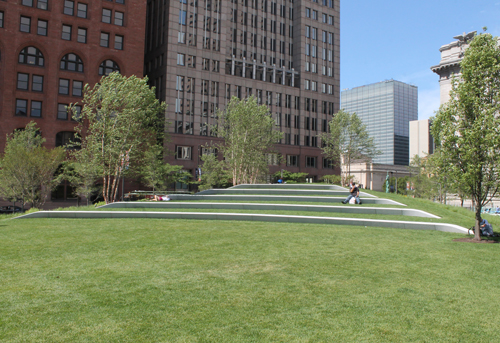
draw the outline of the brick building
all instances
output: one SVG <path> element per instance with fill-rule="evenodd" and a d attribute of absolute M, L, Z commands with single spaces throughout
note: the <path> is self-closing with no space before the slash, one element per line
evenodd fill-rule
<path fill-rule="evenodd" d="M 74 133 L 75 122 L 67 112 L 64 106 L 82 101 L 82 91 L 85 84 L 93 85 L 105 74 L 117 69 L 124 75 L 132 75 L 143 76 L 144 54 L 144 41 L 146 22 L 146 1 L 114 0 L 99 1 L 81 0 L 1 0 L 0 5 L 0 151 L 4 150 L 6 135 L 32 121 L 36 121 L 48 148 L 63 145 Z"/>
<path fill-rule="evenodd" d="M 274 157 L 270 156 L 271 172 L 284 169 L 294 172 L 308 172 L 312 178 L 334 173 L 331 165 L 321 154 L 321 142 L 317 136 L 327 130 L 327 123 L 338 110 L 340 101 L 340 41 L 339 0 L 233 0 L 229 1 L 213 0 L 147 0 L 147 13 L 145 72 L 150 78 L 151 84 L 157 87 L 157 96 L 168 104 L 167 117 L 170 123 L 170 141 L 167 148 L 175 153 L 169 162 L 183 165 L 188 170 L 194 173 L 200 162 L 204 144 L 218 139 L 211 137 L 210 126 L 217 124 L 216 109 L 223 109 L 232 96 L 243 98 L 254 94 L 260 103 L 268 105 L 274 118 L 284 136 L 277 148 L 284 161 L 280 166 Z"/>

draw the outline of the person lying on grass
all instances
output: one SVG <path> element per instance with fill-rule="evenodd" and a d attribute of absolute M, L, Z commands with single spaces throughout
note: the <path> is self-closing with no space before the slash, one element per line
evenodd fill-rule
<path fill-rule="evenodd" d="M 156 195 L 155 194 L 153 200 L 156 201 L 169 201 L 171 200 L 168 195 L 161 196 L 161 195 L 158 196 Z"/>

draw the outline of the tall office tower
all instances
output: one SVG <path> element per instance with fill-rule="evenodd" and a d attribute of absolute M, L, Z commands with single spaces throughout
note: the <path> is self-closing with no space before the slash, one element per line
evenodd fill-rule
<path fill-rule="evenodd" d="M 116 70 L 127 76 L 134 74 L 142 77 L 143 73 L 146 3 L 142 1 L 118 0 L 111 1 L 69 0 L 13 0 L 0 2 L 0 153 L 4 148 L 7 134 L 24 127 L 32 120 L 36 123 L 49 148 L 65 144 L 73 136 L 76 123 L 66 111 L 67 104 L 81 102 L 83 87 L 87 83 L 93 86 L 102 76 Z M 63 197 L 71 196 L 68 192 L 63 191 Z"/>
<path fill-rule="evenodd" d="M 373 160 L 374 163 L 394 165 L 409 165 L 409 122 L 418 119 L 418 100 L 417 87 L 394 80 L 389 80 L 347 90 L 341 91 L 341 107 L 351 113 L 356 112 L 366 126 L 370 135 L 374 140 L 377 148 L 383 153 Z"/>
<path fill-rule="evenodd" d="M 330 162 L 322 158 L 319 134 L 327 130 L 327 123 L 339 108 L 339 43 L 339 0 L 288 1 L 284 0 L 177 0 L 173 1 L 157 0 L 148 0 L 147 18 L 145 72 L 150 78 L 151 84 L 157 87 L 157 97 L 169 104 L 166 115 L 169 122 L 170 142 L 167 149 L 174 151 L 173 162 L 192 172 L 200 165 L 202 154 L 209 152 L 202 147 L 207 143 L 218 140 L 211 129 L 217 122 L 217 109 L 223 110 L 233 95 L 241 99 L 254 95 L 259 103 L 269 106 L 272 115 L 284 136 L 276 147 L 284 162 L 280 165 L 276 156 L 270 156 L 271 172 L 284 169 L 294 172 L 307 172 L 313 177 L 334 173 Z"/>

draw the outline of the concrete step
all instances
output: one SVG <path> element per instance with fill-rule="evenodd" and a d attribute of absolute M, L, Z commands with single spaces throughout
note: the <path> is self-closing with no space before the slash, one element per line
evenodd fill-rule
<path fill-rule="evenodd" d="M 292 195 L 313 196 L 317 195 L 324 196 L 338 196 L 346 198 L 350 194 L 348 190 L 320 190 L 298 189 L 240 189 L 231 188 L 227 189 L 215 189 L 205 190 L 196 194 L 203 195 L 219 195 L 234 194 L 241 195 L 245 194 L 258 195 Z M 376 198 L 375 196 L 360 191 L 360 198 Z"/>
<path fill-rule="evenodd" d="M 316 205 L 275 204 L 271 203 L 220 203 L 198 202 L 166 202 L 116 202 L 101 206 L 100 209 L 117 208 L 125 208 L 129 209 L 136 208 L 159 209 L 210 209 L 225 210 L 232 209 L 236 210 L 269 211 L 291 211 L 326 212 L 356 214 L 396 215 L 422 217 L 439 219 L 439 217 L 424 211 L 407 208 L 383 208 L 360 206 L 350 206 L 344 205 L 338 206 Z"/>
<path fill-rule="evenodd" d="M 333 190 L 348 191 L 347 188 L 336 185 L 306 184 L 242 184 L 230 187 L 229 189 L 298 189 L 319 190 Z"/>
<path fill-rule="evenodd" d="M 291 201 L 296 202 L 320 202 L 340 204 L 346 198 L 345 196 L 339 197 L 303 196 L 266 195 L 205 195 L 200 193 L 193 195 L 173 194 L 168 196 L 173 200 L 183 200 L 194 201 L 198 200 L 217 201 L 221 200 L 224 201 L 236 201 L 240 202 L 245 201 L 256 201 L 263 202 L 274 201 L 287 202 Z M 400 206 L 407 206 L 403 204 L 389 199 L 377 198 L 362 198 L 362 203 L 365 204 L 391 205 Z M 347 206 L 361 206 L 359 205 L 344 205 Z"/>
<path fill-rule="evenodd" d="M 100 219 L 107 218 L 145 218 L 168 219 L 212 220 L 258 221 L 265 222 L 276 222 L 299 223 L 318 224 L 380 227 L 423 230 L 434 230 L 446 232 L 460 233 L 464 234 L 469 233 L 467 229 L 457 225 L 442 223 L 414 222 L 406 221 L 379 220 L 373 219 L 324 217 L 284 215 L 252 214 L 234 213 L 214 213 L 192 212 L 147 212 L 143 211 L 139 212 L 131 211 L 40 211 L 17 217 L 14 219 L 58 218 Z"/>

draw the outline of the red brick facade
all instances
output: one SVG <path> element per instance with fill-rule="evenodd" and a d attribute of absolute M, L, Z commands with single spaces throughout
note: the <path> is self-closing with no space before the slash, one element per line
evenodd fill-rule
<path fill-rule="evenodd" d="M 87 83 L 93 85 L 100 79 L 99 68 L 103 61 L 110 60 L 114 61 L 122 74 L 142 76 L 143 72 L 146 2 L 125 0 L 103 1 L 77 0 L 73 1 L 53 0 L 9 0 L 0 2 L 0 151 L 3 151 L 7 134 L 12 133 L 15 129 L 24 127 L 30 121 L 35 121 L 40 129 L 48 147 L 56 147 L 56 136 L 58 132 L 73 132 L 75 123 L 68 114 L 68 119 L 62 119 L 62 113 L 58 116 L 58 105 L 81 102 L 80 86 Z M 68 54 L 77 55 L 83 65 L 83 71 L 61 70 L 62 60 Z M 29 47 L 37 48 L 30 51 L 43 54 L 43 63 L 40 59 L 26 63 L 19 63 L 24 57 L 24 62 L 32 56 L 20 56 L 21 51 Z M 16 105 L 23 105 L 25 100 L 27 106 L 25 115 L 18 111 L 16 116 Z M 101 33 L 108 34 L 108 47 L 103 47 L 105 40 L 101 40 Z M 74 61 L 70 60 L 66 65 L 66 69 L 76 69 L 68 66 Z M 41 113 L 37 110 L 41 105 Z"/>

